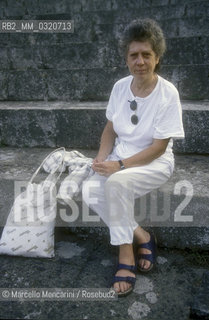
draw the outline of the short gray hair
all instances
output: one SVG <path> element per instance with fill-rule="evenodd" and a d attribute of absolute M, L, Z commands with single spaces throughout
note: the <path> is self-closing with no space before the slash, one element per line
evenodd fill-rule
<path fill-rule="evenodd" d="M 129 48 L 130 43 L 134 41 L 144 42 L 147 41 L 151 44 L 152 49 L 155 53 L 158 58 L 162 57 L 166 49 L 166 45 L 165 38 L 163 32 L 161 28 L 156 21 L 153 20 L 148 18 L 144 18 L 146 19 L 137 19 L 132 21 L 126 28 L 119 41 L 119 46 L 120 52 L 125 58 L 126 59 Z"/>

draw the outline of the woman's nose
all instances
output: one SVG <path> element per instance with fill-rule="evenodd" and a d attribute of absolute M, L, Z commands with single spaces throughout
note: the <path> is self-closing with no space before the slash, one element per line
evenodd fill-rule
<path fill-rule="evenodd" d="M 136 63 L 139 65 L 144 64 L 144 61 L 142 56 L 140 55 L 138 55 Z"/>

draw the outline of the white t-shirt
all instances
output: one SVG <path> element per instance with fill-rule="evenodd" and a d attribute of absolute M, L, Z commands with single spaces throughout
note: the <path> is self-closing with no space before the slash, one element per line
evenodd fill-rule
<path fill-rule="evenodd" d="M 182 110 L 178 92 L 172 83 L 159 76 L 157 83 L 153 91 L 146 98 L 141 98 L 133 95 L 130 87 L 133 79 L 133 75 L 131 75 L 117 81 L 114 86 L 111 93 L 106 112 L 107 119 L 113 122 L 113 126 L 114 130 L 118 136 L 116 139 L 112 154 L 116 156 L 116 158 L 123 159 L 130 157 L 148 147 L 153 143 L 153 139 L 180 138 L 184 138 L 184 131 L 182 121 Z M 165 153 L 160 158 L 173 162 L 173 154 L 172 149 L 173 143 L 173 139 L 170 140 Z M 137 102 L 137 111 L 132 111 L 130 107 L 130 102 L 128 102 L 134 100 Z M 137 125 L 132 124 L 131 117 L 134 114 L 138 115 L 139 121 Z"/>

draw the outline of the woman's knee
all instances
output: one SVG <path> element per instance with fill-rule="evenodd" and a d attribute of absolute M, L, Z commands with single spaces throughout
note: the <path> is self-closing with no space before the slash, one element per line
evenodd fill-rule
<path fill-rule="evenodd" d="M 102 186 L 100 181 L 98 180 L 93 179 L 89 179 L 88 181 L 83 182 L 82 193 L 82 198 L 88 206 L 91 202 L 91 200 L 95 198 L 98 199 L 101 195 L 103 191 L 102 190 Z"/>
<path fill-rule="evenodd" d="M 105 191 L 108 192 L 108 191 L 111 192 L 114 190 L 121 190 L 129 188 L 129 185 L 133 185 L 132 184 L 129 178 L 125 175 L 120 172 L 115 172 L 117 173 L 112 174 L 107 180 L 105 184 Z"/>

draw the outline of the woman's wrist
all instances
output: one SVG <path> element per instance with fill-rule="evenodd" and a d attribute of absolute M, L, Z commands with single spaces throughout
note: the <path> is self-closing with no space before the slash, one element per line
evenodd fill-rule
<path fill-rule="evenodd" d="M 101 154 L 100 156 L 99 152 L 95 158 L 98 162 L 102 162 L 106 160 L 104 159 L 108 158 L 106 156 Z"/>
<path fill-rule="evenodd" d="M 120 166 L 120 170 L 124 170 L 125 168 L 124 164 L 122 160 L 118 160 L 119 166 Z"/>

